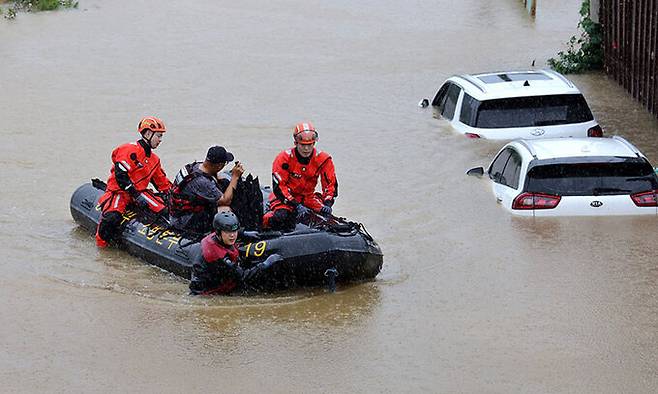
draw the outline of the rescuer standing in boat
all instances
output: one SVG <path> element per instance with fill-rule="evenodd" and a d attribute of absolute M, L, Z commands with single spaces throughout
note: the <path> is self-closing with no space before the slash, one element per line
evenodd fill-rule
<path fill-rule="evenodd" d="M 251 288 L 258 289 L 260 276 L 274 264 L 283 259 L 277 254 L 270 255 L 266 260 L 248 269 L 243 269 L 240 265 L 239 252 L 235 245 L 239 227 L 239 220 L 233 212 L 224 211 L 216 214 L 213 220 L 214 232 L 206 236 L 199 244 L 192 246 L 190 253 L 193 263 L 191 277 L 190 290 L 192 294 L 197 295 L 226 294 Z"/>
<path fill-rule="evenodd" d="M 337 196 L 338 188 L 334 165 L 330 155 L 315 148 L 318 137 L 318 133 L 311 122 L 297 124 L 293 130 L 293 138 L 295 146 L 278 154 L 273 163 L 272 170 L 273 191 L 269 198 L 269 211 L 264 216 L 264 227 L 274 230 L 289 230 L 294 229 L 297 219 L 302 218 L 312 211 L 325 216 L 331 215 L 334 201 Z M 319 176 L 322 188 L 321 194 L 315 192 Z"/>
<path fill-rule="evenodd" d="M 171 225 L 178 230 L 198 234 L 206 234 L 212 231 L 213 218 L 220 206 L 230 206 L 237 183 L 244 171 L 241 162 L 236 162 L 231 172 L 231 179 L 223 193 L 220 189 L 218 174 L 225 166 L 229 162 L 233 161 L 234 156 L 223 147 L 219 146 L 209 147 L 205 160 L 201 163 L 195 162 L 185 165 L 175 177 L 171 195 Z"/>
<path fill-rule="evenodd" d="M 116 148 L 112 153 L 112 164 L 105 194 L 100 198 L 99 203 L 103 211 L 96 233 L 96 242 L 98 247 L 104 248 L 108 246 L 108 242 L 115 240 L 118 234 L 123 215 L 129 205 L 133 204 L 157 214 L 164 213 L 166 205 L 162 199 L 147 189 L 149 183 L 153 183 L 157 190 L 166 194 L 171 188 L 171 184 L 162 168 L 159 157 L 152 151 L 160 145 L 166 128 L 162 120 L 152 116 L 146 116 L 139 122 L 138 130 L 142 138 L 136 142 L 122 145 Z"/>

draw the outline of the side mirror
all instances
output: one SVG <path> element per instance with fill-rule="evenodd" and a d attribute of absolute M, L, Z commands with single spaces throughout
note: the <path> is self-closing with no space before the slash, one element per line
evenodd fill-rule
<path fill-rule="evenodd" d="M 419 107 L 424 108 L 428 107 L 429 105 L 429 100 L 427 98 L 423 98 L 418 104 Z"/>
<path fill-rule="evenodd" d="M 484 168 L 480 166 L 481 167 L 475 167 L 470 169 L 465 173 L 469 176 L 474 176 L 481 177 L 484 173 Z"/>

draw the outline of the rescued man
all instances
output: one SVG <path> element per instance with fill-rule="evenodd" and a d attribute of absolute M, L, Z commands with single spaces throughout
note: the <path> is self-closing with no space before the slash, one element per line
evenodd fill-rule
<path fill-rule="evenodd" d="M 236 162 L 231 171 L 231 179 L 225 189 L 221 187 L 218 175 L 227 163 L 234 160 L 234 156 L 223 147 L 219 146 L 211 146 L 208 151 L 205 159 L 202 163 L 196 162 L 187 164 L 180 170 L 175 178 L 171 195 L 171 225 L 177 230 L 198 235 L 204 235 L 212 231 L 213 218 L 218 211 L 218 207 L 225 206 L 230 206 L 237 183 L 244 171 L 241 162 Z"/>
<path fill-rule="evenodd" d="M 190 255 L 193 262 L 190 285 L 189 286 L 191 294 L 198 295 L 227 294 L 252 289 L 261 290 L 261 279 L 273 265 L 283 260 L 278 254 L 270 255 L 266 260 L 248 269 L 241 267 L 239 252 L 236 246 L 236 242 L 240 225 L 238 219 L 232 211 L 223 211 L 215 214 L 212 224 L 214 231 L 202 239 L 200 243 L 192 246 L 190 250 Z"/>

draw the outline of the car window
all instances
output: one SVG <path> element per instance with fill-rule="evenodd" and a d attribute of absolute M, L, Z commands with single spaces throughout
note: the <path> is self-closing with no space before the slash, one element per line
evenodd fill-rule
<path fill-rule="evenodd" d="M 480 103 L 479 101 L 475 99 L 471 96 L 466 93 L 464 93 L 460 115 L 460 122 L 466 125 L 471 126 L 475 126 L 475 118 L 477 113 L 477 109 Z"/>
<path fill-rule="evenodd" d="M 503 171 L 502 183 L 514 189 L 518 189 L 520 172 L 522 161 L 521 156 L 515 151 L 511 149 L 510 157 Z"/>
<path fill-rule="evenodd" d="M 440 113 L 442 112 L 446 96 L 448 89 L 451 84 L 449 83 L 445 83 L 439 90 L 434 98 L 432 102 L 432 106 L 434 106 L 438 107 Z"/>
<path fill-rule="evenodd" d="M 452 120 L 455 112 L 456 105 L 461 89 L 460 87 L 454 84 L 450 84 L 450 86 L 448 89 L 445 102 L 444 107 L 441 113 L 443 117 L 449 120 Z"/>
<path fill-rule="evenodd" d="M 630 159 L 611 162 L 563 163 L 559 164 L 537 165 L 529 170 L 525 189 L 529 192 L 544 193 L 566 196 L 618 195 L 623 194 L 630 194 L 658 189 L 658 180 L 651 165 L 644 160 Z"/>
<path fill-rule="evenodd" d="M 580 94 L 557 95 L 508 98 L 482 101 L 478 106 L 476 123 L 476 127 L 483 128 L 502 128 L 544 126 L 588 122 L 594 119 L 584 97 Z"/>
<path fill-rule="evenodd" d="M 507 148 L 502 151 L 499 154 L 494 160 L 491 165 L 489 171 L 489 176 L 494 182 L 498 183 L 502 183 L 503 173 L 506 164 L 512 152 L 512 148 Z"/>

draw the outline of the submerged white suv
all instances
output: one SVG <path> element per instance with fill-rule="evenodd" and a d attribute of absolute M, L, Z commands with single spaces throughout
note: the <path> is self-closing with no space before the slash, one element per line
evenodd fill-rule
<path fill-rule="evenodd" d="M 594 118 L 583 96 L 573 83 L 557 72 L 550 70 L 501 72 L 453 76 L 443 84 L 431 102 L 435 110 L 435 115 L 448 121 L 454 129 L 470 138 L 502 139 L 507 140 L 521 138 L 528 139 L 558 137 L 600 137 L 604 133 Z M 424 100 L 425 106 L 429 102 Z"/>
<path fill-rule="evenodd" d="M 486 171 L 497 201 L 514 214 L 526 216 L 588 216 L 611 215 L 658 215 L 658 178 L 647 158 L 634 146 L 623 138 L 615 136 L 611 138 L 570 138 L 515 140 L 505 145 L 496 156 Z M 469 175 L 484 175 L 484 167 L 477 167 L 467 171 Z"/>

